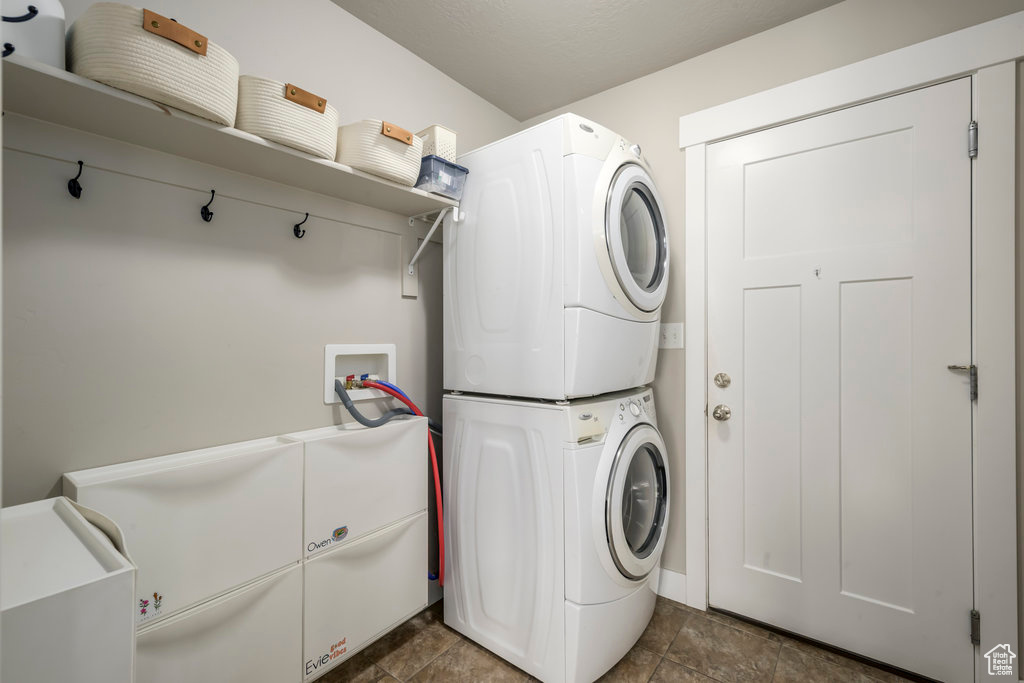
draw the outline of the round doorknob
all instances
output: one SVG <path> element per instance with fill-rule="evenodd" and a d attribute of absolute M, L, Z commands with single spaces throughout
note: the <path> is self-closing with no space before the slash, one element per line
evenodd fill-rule
<path fill-rule="evenodd" d="M 712 415 L 716 421 L 726 421 L 730 419 L 731 415 L 731 409 L 727 406 L 723 404 L 719 404 L 713 408 Z"/>

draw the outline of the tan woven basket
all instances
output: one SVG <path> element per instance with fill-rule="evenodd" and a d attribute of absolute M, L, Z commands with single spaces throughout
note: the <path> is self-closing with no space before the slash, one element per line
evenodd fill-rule
<path fill-rule="evenodd" d="M 235 125 L 239 129 L 322 158 L 334 159 L 337 145 L 338 125 L 338 111 L 323 98 L 286 83 L 247 75 L 242 75 L 238 84 L 238 111 Z"/>
<path fill-rule="evenodd" d="M 374 119 L 368 119 L 339 128 L 337 162 L 383 177 L 411 187 L 418 178 L 423 146 L 422 140 L 408 131 L 390 123 Z"/>
<path fill-rule="evenodd" d="M 233 126 L 237 107 L 239 65 L 237 60 L 224 49 L 176 22 L 151 13 L 144 15 L 144 10 L 122 4 L 102 2 L 89 6 L 68 31 L 67 54 L 69 68 L 72 72 L 224 125 Z"/>

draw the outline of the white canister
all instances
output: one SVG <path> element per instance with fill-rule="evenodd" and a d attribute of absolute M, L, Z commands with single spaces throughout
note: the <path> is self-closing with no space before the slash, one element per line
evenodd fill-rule
<path fill-rule="evenodd" d="M 63 70 L 65 69 L 65 15 L 63 6 L 59 0 L 3 0 L 1 5 L 3 20 L 2 29 L 3 57 L 15 54 L 42 62 Z"/>

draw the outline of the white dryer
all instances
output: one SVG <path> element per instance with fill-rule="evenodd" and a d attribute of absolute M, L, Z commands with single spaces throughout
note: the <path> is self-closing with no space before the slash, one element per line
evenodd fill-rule
<path fill-rule="evenodd" d="M 669 477 L 666 448 L 657 428 L 651 389 L 646 388 L 563 405 L 461 395 L 444 397 L 444 481 L 447 572 L 444 607 L 446 624 L 545 682 L 590 682 L 602 675 L 629 651 L 647 626 L 654 609 L 657 570 L 666 535 Z"/>
<path fill-rule="evenodd" d="M 444 387 L 449 390 L 555 400 L 598 395 L 645 385 L 654 379 L 660 311 L 667 290 L 669 263 L 667 230 L 658 194 L 639 148 L 604 127 L 568 113 L 458 158 L 470 170 L 461 204 L 466 219 L 457 223 L 447 218 L 444 229 Z"/>

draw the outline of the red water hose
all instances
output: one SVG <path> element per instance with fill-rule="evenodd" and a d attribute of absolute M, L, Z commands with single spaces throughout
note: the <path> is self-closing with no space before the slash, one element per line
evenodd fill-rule
<path fill-rule="evenodd" d="M 435 449 L 431 434 L 428 428 L 428 444 L 433 472 L 437 513 L 439 560 L 439 585 L 444 586 L 445 566 L 445 553 L 443 523 L 443 512 L 440 475 Z M 424 416 L 421 410 L 407 397 L 389 387 L 370 380 L 365 380 L 361 383 L 365 387 L 377 389 L 399 400 L 412 410 L 415 415 Z"/>

